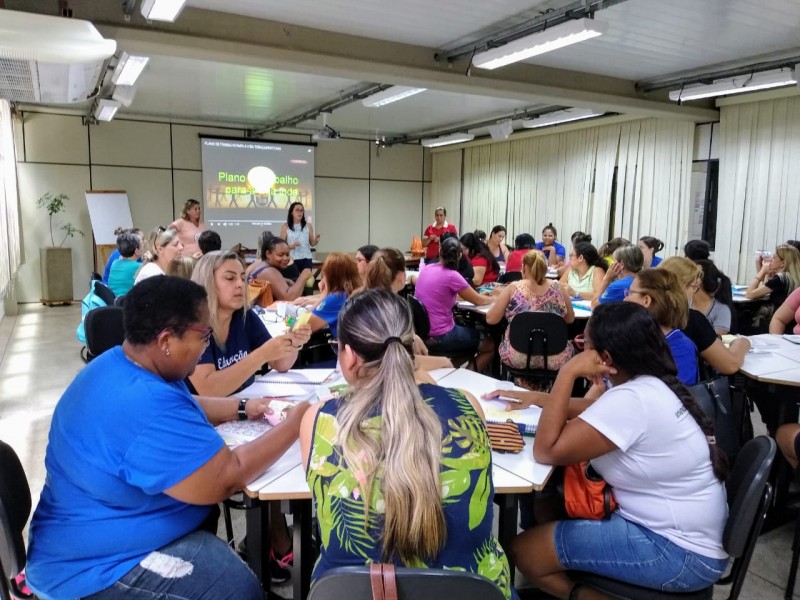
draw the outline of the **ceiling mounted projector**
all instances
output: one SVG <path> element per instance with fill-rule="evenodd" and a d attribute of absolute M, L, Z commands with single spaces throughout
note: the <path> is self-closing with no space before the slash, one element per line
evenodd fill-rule
<path fill-rule="evenodd" d="M 312 140 L 325 140 L 340 139 L 340 133 L 326 124 L 323 128 L 316 131 L 312 134 Z"/>

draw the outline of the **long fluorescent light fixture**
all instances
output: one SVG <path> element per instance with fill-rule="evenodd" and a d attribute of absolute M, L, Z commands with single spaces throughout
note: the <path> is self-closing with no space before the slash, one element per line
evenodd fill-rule
<path fill-rule="evenodd" d="M 141 13 L 146 19 L 151 20 L 174 22 L 184 6 L 186 0 L 142 0 L 141 9 Z"/>
<path fill-rule="evenodd" d="M 372 95 L 362 100 L 362 104 L 366 107 L 378 107 L 395 102 L 413 95 L 426 91 L 427 88 L 420 88 L 404 86 L 393 86 L 385 90 Z"/>
<path fill-rule="evenodd" d="M 116 101 L 108 99 L 99 99 L 96 104 L 93 113 L 94 117 L 99 121 L 105 121 L 107 122 L 112 120 L 120 106 L 120 103 Z"/>
<path fill-rule="evenodd" d="M 797 65 L 794 69 L 789 67 L 715 80 L 708 84 L 698 83 L 685 86 L 681 89 L 670 91 L 669 96 L 672 101 L 685 101 L 754 91 L 797 84 Z"/>
<path fill-rule="evenodd" d="M 576 43 L 602 35 L 607 29 L 607 23 L 586 18 L 571 20 L 527 36 L 512 41 L 499 47 L 478 53 L 473 57 L 472 64 L 476 67 L 487 69 L 494 69 L 539 55 Z"/>
<path fill-rule="evenodd" d="M 112 76 L 112 83 L 118 85 L 133 86 L 141 74 L 149 61 L 149 57 L 143 56 L 130 55 L 126 52 L 123 52 L 115 69 Z"/>
<path fill-rule="evenodd" d="M 435 147 L 471 141 L 476 137 L 472 134 L 466 133 L 455 133 L 434 138 L 430 138 L 421 140 L 421 144 L 425 147 Z"/>
<path fill-rule="evenodd" d="M 571 108 L 550 113 L 528 120 L 522 120 L 522 126 L 526 128 L 536 128 L 590 118 L 605 114 L 591 109 Z"/>

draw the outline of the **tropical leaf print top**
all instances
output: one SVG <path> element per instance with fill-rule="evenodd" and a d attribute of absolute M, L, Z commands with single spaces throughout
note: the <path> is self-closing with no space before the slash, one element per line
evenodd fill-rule
<path fill-rule="evenodd" d="M 504 552 L 492 533 L 492 505 L 494 493 L 491 454 L 487 432 L 480 418 L 467 398 L 459 391 L 423 383 L 419 388 L 422 396 L 439 418 L 442 430 L 440 477 L 442 500 L 447 529 L 446 543 L 435 560 L 404 565 L 396 559 L 397 566 L 424 567 L 463 570 L 479 574 L 495 582 L 507 598 L 511 597 L 509 567 Z M 317 415 L 307 471 L 307 479 L 316 506 L 322 545 L 321 555 L 314 569 L 314 578 L 318 578 L 331 568 L 360 565 L 381 561 L 381 540 L 383 528 L 384 508 L 380 470 L 374 478 L 369 499 L 369 510 L 365 518 L 364 497 L 358 485 L 365 479 L 347 465 L 337 442 L 338 425 L 337 414 L 345 399 L 327 401 Z M 364 420 L 364 427 L 380 436 L 381 416 L 376 415 Z"/>

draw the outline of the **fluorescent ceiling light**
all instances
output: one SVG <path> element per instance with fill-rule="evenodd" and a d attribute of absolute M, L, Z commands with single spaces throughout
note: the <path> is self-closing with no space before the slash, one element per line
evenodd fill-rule
<path fill-rule="evenodd" d="M 542 54 L 601 35 L 607 30 L 607 23 L 585 18 L 571 20 L 527 36 L 517 39 L 498 47 L 476 54 L 471 63 L 477 67 L 487 69 L 494 69 Z"/>
<path fill-rule="evenodd" d="M 99 99 L 96 104 L 93 113 L 95 117 L 98 121 L 111 121 L 115 115 L 120 106 L 118 102 L 108 99 Z"/>
<path fill-rule="evenodd" d="M 592 109 L 571 108 L 566 110 L 557 111 L 540 116 L 533 119 L 522 121 L 522 126 L 526 128 L 536 128 L 541 127 L 599 116 L 605 113 L 596 111 Z"/>
<path fill-rule="evenodd" d="M 435 138 L 430 138 L 421 140 L 421 144 L 425 147 L 435 147 L 471 141 L 476 137 L 472 134 L 466 133 L 454 133 L 452 134 L 446 135 Z"/>
<path fill-rule="evenodd" d="M 150 20 L 167 21 L 171 22 L 175 21 L 187 0 L 142 0 L 141 9 L 141 13 L 146 19 Z"/>
<path fill-rule="evenodd" d="M 372 95 L 362 100 L 362 104 L 366 107 L 379 107 L 408 97 L 426 91 L 427 88 L 420 88 L 404 86 L 392 86 L 392 87 Z"/>
<path fill-rule="evenodd" d="M 149 57 L 131 55 L 126 52 L 123 52 L 116 67 L 112 76 L 112 83 L 116 85 L 132 86 L 141 74 L 149 61 Z"/>
<path fill-rule="evenodd" d="M 698 83 L 685 86 L 681 89 L 670 91 L 669 96 L 672 101 L 685 101 L 725 95 L 742 93 L 797 84 L 798 82 L 796 71 L 798 67 L 793 68 L 789 67 L 715 80 L 708 84 Z"/>

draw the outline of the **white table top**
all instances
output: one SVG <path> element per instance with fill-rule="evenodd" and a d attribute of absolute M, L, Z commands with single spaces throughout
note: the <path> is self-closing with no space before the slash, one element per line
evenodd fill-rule
<path fill-rule="evenodd" d="M 745 357 L 741 372 L 751 378 L 761 382 L 800 387 L 800 345 L 788 341 L 778 334 L 762 334 L 749 337 L 753 348 Z"/>
<path fill-rule="evenodd" d="M 572 302 L 574 314 L 576 319 L 588 319 L 592 313 L 589 300 L 573 300 Z M 486 315 L 491 307 L 491 305 L 487 305 L 477 306 L 471 302 L 467 301 L 458 301 L 456 305 L 461 309 L 481 313 Z"/>

